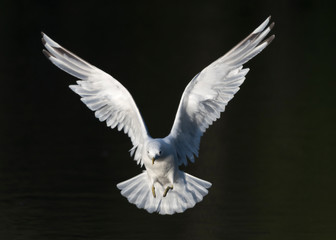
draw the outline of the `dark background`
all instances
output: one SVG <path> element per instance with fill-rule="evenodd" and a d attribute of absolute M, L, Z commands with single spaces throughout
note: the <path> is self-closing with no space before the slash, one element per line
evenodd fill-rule
<path fill-rule="evenodd" d="M 135 1 L 70 2 L 42 1 L 0 1 L 0 29 L 1 33 L 0 74 L 0 239 L 241 239 L 336 239 L 335 148 L 335 99 L 335 10 L 330 1 L 194 1 L 190 2 L 170 1 L 145 2 Z M 184 88 L 194 75 L 227 51 L 257 27 L 269 14 L 276 23 L 273 32 L 277 37 L 268 48 L 245 66 L 251 69 L 242 88 L 228 106 L 221 119 L 211 126 L 202 139 L 199 159 L 186 168 L 186 172 L 214 183 L 209 193 L 201 203 L 181 214 L 162 216 L 137 209 L 121 196 L 115 185 L 142 171 L 129 156 L 130 142 L 126 135 L 108 128 L 97 120 L 91 112 L 67 86 L 76 80 L 55 67 L 42 55 L 41 30 L 62 45 L 118 79 L 132 94 L 153 137 L 163 137 L 169 133 Z"/>

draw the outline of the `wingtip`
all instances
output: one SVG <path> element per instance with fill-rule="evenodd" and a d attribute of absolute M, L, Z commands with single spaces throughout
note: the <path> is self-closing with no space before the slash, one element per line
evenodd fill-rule
<path fill-rule="evenodd" d="M 270 19 L 271 16 L 270 16 L 263 22 L 262 23 L 262 24 L 253 31 L 252 34 L 256 34 L 257 32 L 257 34 L 261 32 L 266 28 L 269 23 Z"/>
<path fill-rule="evenodd" d="M 52 56 L 49 52 L 44 49 L 43 48 L 42 52 L 49 60 Z"/>
<path fill-rule="evenodd" d="M 43 45 L 46 45 L 46 42 L 45 37 L 47 36 L 42 30 L 41 32 L 41 38 L 42 36 L 41 40 Z"/>
<path fill-rule="evenodd" d="M 57 43 L 52 40 L 49 36 L 42 32 L 41 31 L 42 37 L 43 40 L 41 41 L 45 44 L 47 44 L 53 47 L 60 47 Z"/>
<path fill-rule="evenodd" d="M 46 40 L 43 38 L 41 38 L 42 44 L 45 45 L 46 45 Z"/>
<path fill-rule="evenodd" d="M 264 41 L 267 42 L 268 45 L 274 40 L 275 36 L 274 34 L 272 35 L 268 38 Z"/>

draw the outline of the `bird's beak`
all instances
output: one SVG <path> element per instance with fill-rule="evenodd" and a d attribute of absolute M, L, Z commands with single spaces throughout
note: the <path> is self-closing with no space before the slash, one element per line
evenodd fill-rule
<path fill-rule="evenodd" d="M 154 164 L 155 158 L 153 156 L 152 161 L 152 166 Z"/>

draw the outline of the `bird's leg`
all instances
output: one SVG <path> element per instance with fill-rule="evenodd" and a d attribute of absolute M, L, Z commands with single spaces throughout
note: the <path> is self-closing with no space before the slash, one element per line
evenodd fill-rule
<path fill-rule="evenodd" d="M 166 196 L 169 190 L 172 190 L 173 188 L 174 179 L 175 171 L 172 169 L 173 170 L 169 171 L 167 176 L 168 178 L 168 182 L 169 180 L 170 186 L 169 184 L 165 185 L 167 186 L 163 194 L 163 197 L 167 197 Z"/>
<path fill-rule="evenodd" d="M 173 185 L 171 186 L 167 186 L 164 192 L 163 197 L 167 197 L 166 196 L 168 192 L 168 191 L 173 189 Z"/>
<path fill-rule="evenodd" d="M 152 186 L 152 193 L 154 198 L 156 198 L 156 196 L 154 184 Z"/>

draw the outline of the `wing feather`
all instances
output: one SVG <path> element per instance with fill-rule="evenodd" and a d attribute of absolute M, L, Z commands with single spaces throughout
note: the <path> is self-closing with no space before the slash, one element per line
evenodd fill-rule
<path fill-rule="evenodd" d="M 200 141 L 203 134 L 210 125 L 220 117 L 220 113 L 224 111 L 227 104 L 233 97 L 235 93 L 239 90 L 240 85 L 244 82 L 245 77 L 249 70 L 248 68 L 243 69 L 243 65 L 267 47 L 274 38 L 274 34 L 265 40 L 264 40 L 274 25 L 272 22 L 268 27 L 270 16 L 256 29 L 242 41 L 227 53 L 204 69 L 192 79 L 186 88 L 182 96 L 173 126 L 169 135 L 176 147 L 179 165 L 187 165 L 188 161 L 194 162 L 194 156 L 198 156 Z"/>
<path fill-rule="evenodd" d="M 133 147 L 130 151 L 137 163 L 142 165 L 143 163 L 141 158 L 143 149 L 143 145 L 148 136 L 147 130 L 139 111 L 131 95 L 124 86 L 111 76 L 80 58 L 55 42 L 42 32 L 42 42 L 47 50 L 42 51 L 52 63 L 64 71 L 79 79 L 76 85 L 69 85 L 70 89 L 81 96 L 81 101 L 90 109 L 95 112 L 95 117 L 102 121 L 106 121 L 107 126 L 113 128 L 117 127 L 118 131 L 124 130 L 124 133 L 128 135 L 132 141 Z"/>

